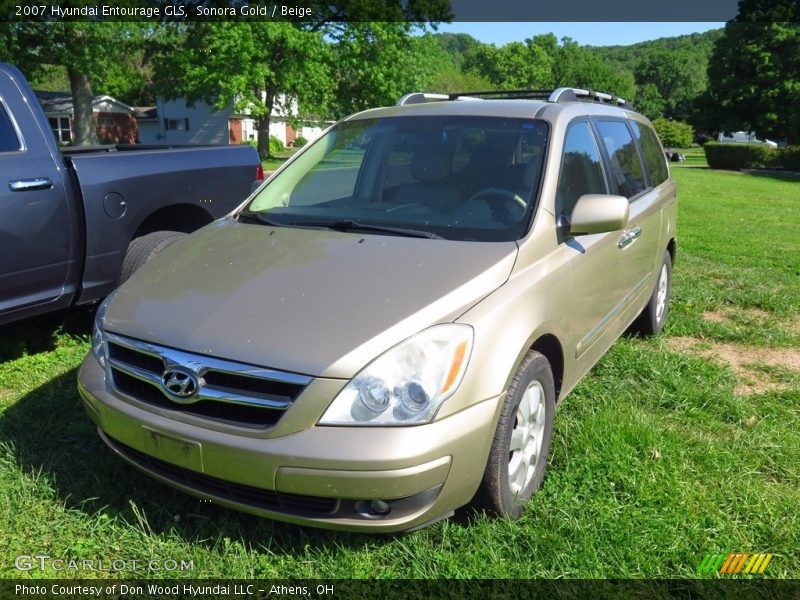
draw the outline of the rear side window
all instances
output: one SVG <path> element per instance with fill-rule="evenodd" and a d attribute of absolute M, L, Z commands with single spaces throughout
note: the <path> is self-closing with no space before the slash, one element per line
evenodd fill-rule
<path fill-rule="evenodd" d="M 3 105 L 0 103 L 0 152 L 12 152 L 20 149 L 20 143 L 10 118 Z"/>
<path fill-rule="evenodd" d="M 651 175 L 653 185 L 657 186 L 667 180 L 669 176 L 665 156 L 655 133 L 649 126 L 634 121 L 630 121 L 634 134 L 639 142 L 643 152 L 645 164 Z"/>
<path fill-rule="evenodd" d="M 585 194 L 606 194 L 607 190 L 602 166 L 600 153 L 593 134 L 588 123 L 580 122 L 570 126 L 565 137 L 564 150 L 556 197 L 556 209 L 558 217 L 569 217 L 578 199 Z"/>
<path fill-rule="evenodd" d="M 617 185 L 620 195 L 630 198 L 645 190 L 647 185 L 638 151 L 633 139 L 625 123 L 620 121 L 597 121 L 598 128 L 611 162 L 612 178 Z"/>

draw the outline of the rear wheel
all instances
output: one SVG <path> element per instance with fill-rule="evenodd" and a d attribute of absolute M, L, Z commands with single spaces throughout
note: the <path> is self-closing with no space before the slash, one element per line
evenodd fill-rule
<path fill-rule="evenodd" d="M 529 351 L 520 365 L 509 387 L 494 437 L 483 479 L 475 500 L 479 506 L 498 516 L 517 518 L 521 515 L 525 504 L 542 483 L 547 463 L 552 433 L 555 408 L 555 392 L 553 374 L 549 363 L 543 355 L 534 351 Z"/>
<path fill-rule="evenodd" d="M 656 285 L 648 303 L 631 326 L 633 332 L 645 336 L 652 336 L 657 335 L 663 330 L 669 311 L 669 302 L 671 294 L 672 280 L 672 262 L 670 253 L 666 251 L 656 281 Z"/>
<path fill-rule="evenodd" d="M 185 235 L 184 233 L 172 231 L 157 231 L 132 240 L 129 246 L 123 264 L 119 280 L 119 284 L 123 283 L 132 276 L 135 271 L 148 262 L 159 252 Z"/>

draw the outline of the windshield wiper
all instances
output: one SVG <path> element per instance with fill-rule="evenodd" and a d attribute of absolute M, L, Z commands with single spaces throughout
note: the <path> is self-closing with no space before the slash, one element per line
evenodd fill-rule
<path fill-rule="evenodd" d="M 238 222 L 259 224 L 280 227 L 286 226 L 285 224 L 271 219 L 259 212 L 243 212 L 238 215 L 237 220 Z"/>
<path fill-rule="evenodd" d="M 320 227 L 344 232 L 355 231 L 370 231 L 378 233 L 386 233 L 409 237 L 433 239 L 446 239 L 441 236 L 432 232 L 424 231 L 415 229 L 369 224 L 360 222 L 350 219 L 342 219 L 344 220 L 324 221 L 292 221 L 287 225 L 309 227 Z"/>

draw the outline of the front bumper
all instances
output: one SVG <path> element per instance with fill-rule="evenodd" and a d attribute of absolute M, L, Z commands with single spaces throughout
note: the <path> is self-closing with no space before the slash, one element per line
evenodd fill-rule
<path fill-rule="evenodd" d="M 104 371 L 90 354 L 83 362 L 78 377 L 78 387 L 86 409 L 106 444 L 135 467 L 166 483 L 197 496 L 239 510 L 283 521 L 334 529 L 392 532 L 412 529 L 437 520 L 470 501 L 482 477 L 491 442 L 500 397 L 489 399 L 431 424 L 409 427 L 345 427 L 313 426 L 279 437 L 253 437 L 168 418 L 108 389 Z M 372 500 L 381 500 L 390 508 L 387 514 L 379 514 L 369 507 Z"/>

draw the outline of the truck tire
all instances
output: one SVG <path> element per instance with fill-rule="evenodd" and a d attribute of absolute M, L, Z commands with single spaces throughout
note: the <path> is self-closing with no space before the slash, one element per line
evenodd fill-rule
<path fill-rule="evenodd" d="M 525 504 L 541 485 L 546 468 L 552 434 L 555 409 L 555 386 L 551 367 L 545 356 L 535 351 L 529 351 L 518 368 L 509 387 L 499 419 L 482 481 L 474 501 L 474 506 L 497 516 L 514 519 L 521 517 Z"/>
<path fill-rule="evenodd" d="M 123 263 L 119 281 L 120 285 L 129 279 L 135 271 L 148 262 L 159 252 L 185 235 L 184 233 L 172 231 L 157 231 L 132 240 L 129 246 Z"/>

